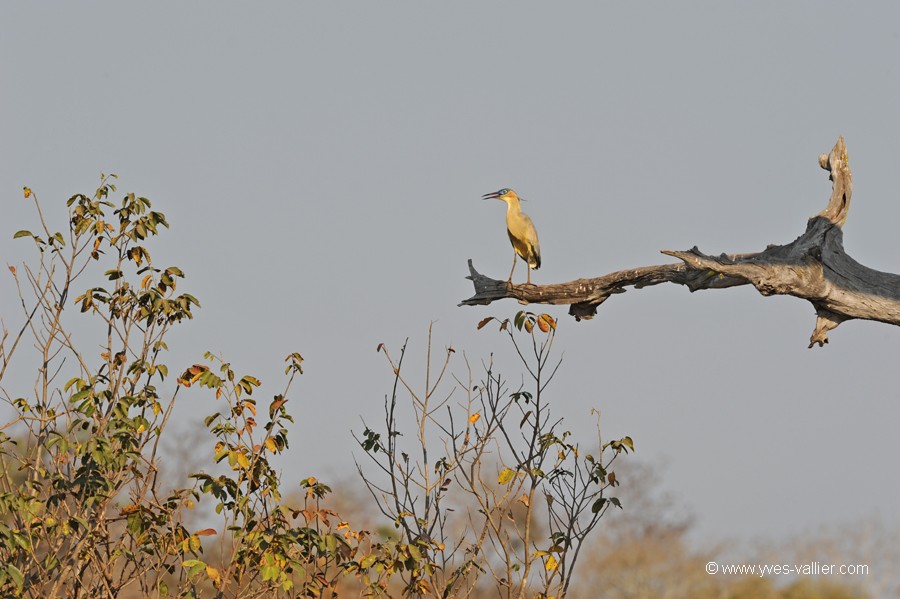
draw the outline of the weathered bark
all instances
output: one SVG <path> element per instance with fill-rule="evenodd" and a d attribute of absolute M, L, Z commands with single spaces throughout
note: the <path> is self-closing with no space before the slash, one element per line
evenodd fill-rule
<path fill-rule="evenodd" d="M 684 285 L 693 291 L 751 284 L 763 295 L 791 295 L 809 301 L 815 309 L 818 319 L 808 347 L 828 343 L 827 333 L 848 319 L 867 319 L 900 326 L 900 275 L 876 271 L 858 263 L 844 252 L 841 228 L 847 219 L 852 191 L 852 178 L 844 139 L 840 137 L 831 152 L 819 157 L 820 166 L 830 172 L 833 189 L 827 207 L 808 221 L 805 233 L 787 245 L 772 245 L 759 253 L 711 256 L 702 253 L 696 247 L 685 251 L 665 251 L 661 253 L 681 259 L 681 263 L 647 266 L 614 272 L 600 277 L 547 285 L 514 284 L 489 278 L 477 272 L 469 259 L 470 278 L 475 286 L 475 295 L 459 305 L 485 305 L 502 298 L 515 298 L 521 303 L 570 304 L 569 313 L 579 320 L 592 318 L 596 313 L 597 307 L 613 294 L 624 293 L 629 285 L 637 289 L 666 282 Z"/>

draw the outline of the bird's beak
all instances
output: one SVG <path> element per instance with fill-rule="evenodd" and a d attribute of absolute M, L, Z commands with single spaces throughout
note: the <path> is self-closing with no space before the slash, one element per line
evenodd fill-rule
<path fill-rule="evenodd" d="M 492 193 L 484 194 L 482 197 L 483 200 L 490 199 L 496 199 L 500 197 L 500 196 L 499 192 L 490 192 Z"/>

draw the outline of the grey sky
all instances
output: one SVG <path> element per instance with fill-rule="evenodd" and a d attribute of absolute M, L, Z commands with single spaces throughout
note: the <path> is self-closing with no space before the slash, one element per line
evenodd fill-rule
<path fill-rule="evenodd" d="M 34 218 L 20 188 L 31 185 L 60 227 L 64 200 L 74 192 L 93 192 L 100 171 L 119 173 L 122 191 L 148 196 L 174 226 L 150 249 L 158 265 L 178 264 L 189 276 L 182 286 L 205 306 L 173 340 L 172 368 L 193 363 L 209 348 L 265 381 L 268 395 L 279 391 L 283 356 L 297 350 L 308 360 L 292 404 L 298 420 L 286 473 L 336 480 L 351 474 L 351 428 L 360 429 L 358 414 L 375 421 L 390 379 L 375 345 L 421 347 L 429 320 L 436 320 L 435 339 L 479 358 L 508 349 L 499 335 L 474 328 L 484 315 L 512 316 L 519 305 L 509 302 L 478 309 L 455 307 L 473 291 L 465 276 L 468 257 L 486 275 L 506 276 L 511 258 L 501 202 L 481 202 L 480 195 L 509 185 L 521 193 L 541 236 L 544 263 L 533 282 L 558 282 L 668 260 L 657 251 L 698 246 L 709 253 L 757 250 L 794 239 L 826 201 L 831 187 L 815 159 L 845 134 L 854 176 L 854 197 L 844 241 L 850 256 L 873 268 L 900 273 L 900 118 L 900 10 L 894 2 L 708 2 L 676 3 L 172 3 L 164 6 L 111 3 L 2 3 L 0 15 L 0 259 L 13 265 L 31 256 L 28 245 L 10 238 Z M 558 307 L 565 360 L 553 401 L 573 432 L 588 435 L 590 407 L 601 407 L 607 435 L 632 435 L 640 459 L 665 463 L 665 486 L 697 515 L 700 532 L 715 537 L 787 534 L 874 515 L 897 525 L 900 404 L 897 370 L 898 329 L 871 323 L 845 323 L 824 349 L 805 349 L 815 320 L 811 306 L 790 298 L 762 298 L 749 288 L 699 293 L 665 285 L 612 298 L 591 323 L 575 323 Z M 0 312 L 9 324 L 16 312 L 10 277 L 0 272 Z M 187 401 L 194 428 L 212 407 L 195 393 Z"/>

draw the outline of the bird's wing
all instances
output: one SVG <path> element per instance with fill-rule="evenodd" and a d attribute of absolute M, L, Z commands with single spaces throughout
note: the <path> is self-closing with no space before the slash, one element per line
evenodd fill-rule
<path fill-rule="evenodd" d="M 523 213 L 522 215 L 527 224 L 529 232 L 528 238 L 529 247 L 532 260 L 528 261 L 532 268 L 537 269 L 541 266 L 541 260 L 540 243 L 536 229 L 532 221 L 528 215 Z"/>
<path fill-rule="evenodd" d="M 540 248 L 537 232 L 530 218 L 526 214 L 520 213 L 520 222 L 523 226 L 523 230 L 521 236 L 516 236 L 508 228 L 507 232 L 511 242 L 517 254 L 529 263 L 530 267 L 534 269 L 539 268 L 541 263 Z"/>

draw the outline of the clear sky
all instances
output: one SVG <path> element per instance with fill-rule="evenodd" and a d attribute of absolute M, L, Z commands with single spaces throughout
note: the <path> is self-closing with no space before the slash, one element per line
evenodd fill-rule
<path fill-rule="evenodd" d="M 181 288 L 199 297 L 204 309 L 172 339 L 171 367 L 191 365 L 209 348 L 263 379 L 268 395 L 279 391 L 283 357 L 292 350 L 303 354 L 307 373 L 295 388 L 294 412 L 298 420 L 285 473 L 337 481 L 352 476 L 352 429 L 378 419 L 390 379 L 376 344 L 397 348 L 408 335 L 417 349 L 433 319 L 437 345 L 464 349 L 473 360 L 509 350 L 498 334 L 474 329 L 485 315 L 511 316 L 520 306 L 509 301 L 482 308 L 456 307 L 472 293 L 465 260 L 489 276 L 506 277 L 511 259 L 501 202 L 481 202 L 480 195 L 507 186 L 520 192 L 540 234 L 544 263 L 533 282 L 560 282 L 668 260 L 659 250 L 698 247 L 708 253 L 752 251 L 793 240 L 826 203 L 831 187 L 816 158 L 845 135 L 854 176 L 854 196 L 844 236 L 847 253 L 868 267 L 900 273 L 900 10 L 895 2 L 710 2 L 297 3 L 1 3 L 0 13 L 0 260 L 14 265 L 31 256 L 29 244 L 10 240 L 14 231 L 32 226 L 32 208 L 21 196 L 22 185 L 32 186 L 59 227 L 64 224 L 64 200 L 74 193 L 94 191 L 100 171 L 120 174 L 120 191 L 148 196 L 173 225 L 150 249 L 158 265 L 178 264 L 188 275 Z M 632 435 L 641 460 L 663 464 L 665 489 L 693 511 L 702 535 L 773 538 L 873 516 L 898 526 L 900 434 L 899 328 L 873 323 L 845 322 L 824 349 L 806 349 L 815 318 L 810 304 L 791 298 L 762 298 L 750 287 L 692 294 L 682 287 L 660 286 L 613 297 L 591 322 L 575 323 L 561 306 L 547 310 L 562 319 L 557 344 L 566 354 L 552 401 L 573 432 L 588 435 L 590 407 L 601 408 L 608 436 Z M 211 407 L 198 392 L 187 399 L 180 430 L 197 430 Z M 0 312 L 10 326 L 17 316 L 11 278 L 0 272 Z"/>

